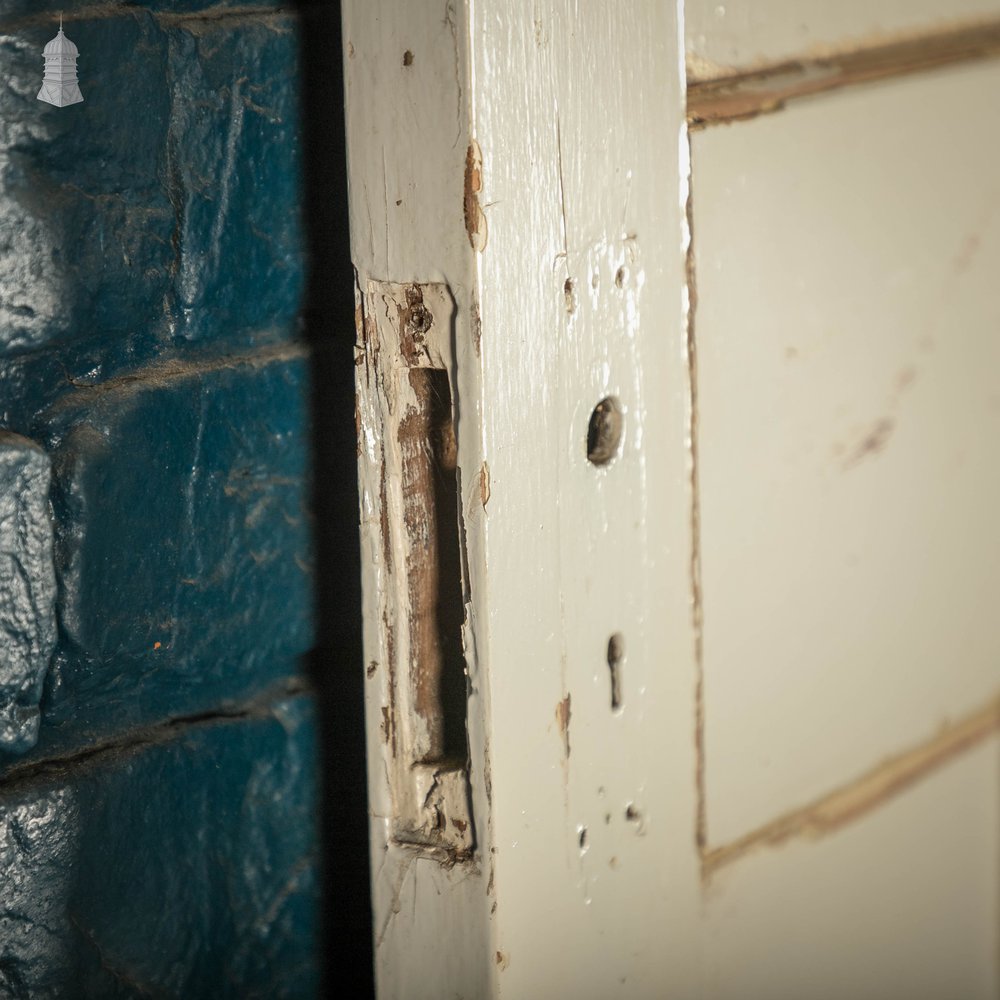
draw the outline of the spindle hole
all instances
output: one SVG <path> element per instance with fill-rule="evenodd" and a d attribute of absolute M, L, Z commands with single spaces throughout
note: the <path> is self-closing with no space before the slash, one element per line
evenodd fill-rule
<path fill-rule="evenodd" d="M 587 457 L 592 464 L 599 466 L 609 463 L 617 454 L 622 440 L 624 425 L 624 418 L 618 399 L 609 396 L 601 400 L 594 409 L 590 417 L 587 434 Z"/>

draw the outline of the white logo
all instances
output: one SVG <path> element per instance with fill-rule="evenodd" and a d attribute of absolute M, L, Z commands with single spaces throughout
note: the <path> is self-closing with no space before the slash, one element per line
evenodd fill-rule
<path fill-rule="evenodd" d="M 44 50 L 45 70 L 42 86 L 36 98 L 59 107 L 80 103 L 84 100 L 78 84 L 76 63 L 79 49 L 63 33 L 61 16 L 58 35 L 46 44 Z"/>

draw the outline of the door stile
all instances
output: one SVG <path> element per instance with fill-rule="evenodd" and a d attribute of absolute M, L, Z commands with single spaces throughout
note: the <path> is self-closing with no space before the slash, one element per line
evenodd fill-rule
<path fill-rule="evenodd" d="M 686 331 L 684 97 L 679 14 L 674 4 L 512 4 L 489 0 L 442 4 L 348 1 L 343 4 L 352 248 L 358 283 L 357 381 L 376 975 L 380 997 L 694 996 L 697 981 L 696 678 L 692 578 L 691 419 Z"/>

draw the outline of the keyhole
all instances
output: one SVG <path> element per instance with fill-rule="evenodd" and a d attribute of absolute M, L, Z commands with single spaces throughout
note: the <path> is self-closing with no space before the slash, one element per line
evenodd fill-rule
<path fill-rule="evenodd" d="M 609 638 L 607 653 L 607 660 L 610 673 L 611 695 L 611 707 L 613 711 L 619 711 L 622 705 L 622 668 L 625 656 L 625 650 L 624 639 L 621 633 L 615 633 Z"/>

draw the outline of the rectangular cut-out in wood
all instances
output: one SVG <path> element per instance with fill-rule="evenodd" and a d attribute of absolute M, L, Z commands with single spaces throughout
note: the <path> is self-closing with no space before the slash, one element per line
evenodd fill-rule
<path fill-rule="evenodd" d="M 446 286 L 368 281 L 359 294 L 359 410 L 362 480 L 379 484 L 372 513 L 380 543 L 374 549 L 381 586 L 378 593 L 380 633 L 379 659 L 387 675 L 381 727 L 393 801 L 392 836 L 399 842 L 444 853 L 451 862 L 467 856 L 474 842 L 467 775 L 466 684 L 463 642 L 464 593 L 457 469 L 457 449 L 448 366 L 451 358 L 452 301 Z"/>

